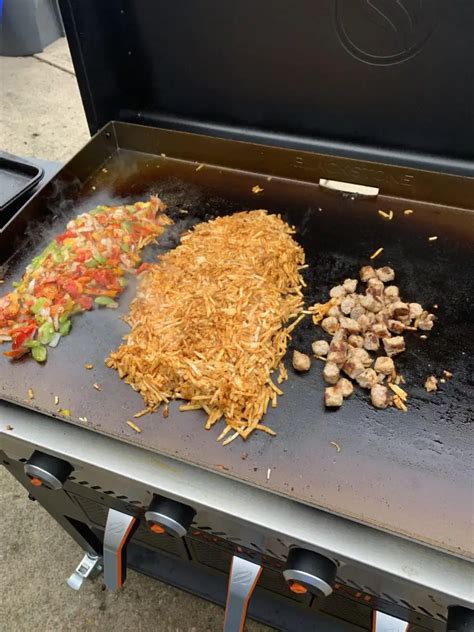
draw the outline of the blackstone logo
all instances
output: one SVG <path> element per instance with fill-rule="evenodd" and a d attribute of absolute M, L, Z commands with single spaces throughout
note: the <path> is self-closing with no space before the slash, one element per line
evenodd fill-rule
<path fill-rule="evenodd" d="M 402 63 L 413 57 L 420 52 L 434 31 L 437 14 L 438 0 L 335 0 L 335 11 L 336 29 L 341 43 L 352 56 L 365 63 L 376 65 L 390 65 Z"/>

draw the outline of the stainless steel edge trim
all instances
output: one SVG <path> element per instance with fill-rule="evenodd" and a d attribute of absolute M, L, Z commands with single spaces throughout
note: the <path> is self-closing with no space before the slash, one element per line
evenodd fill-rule
<path fill-rule="evenodd" d="M 283 575 L 286 581 L 296 581 L 301 582 L 309 586 L 313 586 L 315 588 L 325 596 L 329 596 L 333 591 L 332 587 L 327 582 L 316 576 L 306 572 L 293 569 L 287 569 L 283 571 Z"/>
<path fill-rule="evenodd" d="M 46 483 L 50 487 L 55 490 L 59 490 L 63 488 L 63 483 L 58 479 L 46 470 L 38 466 L 32 464 L 26 463 L 24 467 L 24 470 L 27 475 L 38 478 Z"/>
<path fill-rule="evenodd" d="M 444 594 L 454 603 L 473 608 L 472 581 L 472 562 L 429 547 L 263 491 L 214 473 L 145 451 L 104 436 L 86 431 L 28 410 L 0 402 L 0 447 L 10 456 L 25 456 L 25 441 L 32 449 L 38 449 L 67 460 L 79 471 L 88 465 L 128 479 L 177 501 L 192 505 L 196 510 L 209 509 L 225 515 L 238 523 L 265 530 L 296 545 L 305 547 L 347 563 L 355 563 L 413 585 Z"/>

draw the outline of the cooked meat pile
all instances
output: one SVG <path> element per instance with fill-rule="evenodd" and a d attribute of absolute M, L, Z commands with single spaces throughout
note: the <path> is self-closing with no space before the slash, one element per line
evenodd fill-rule
<path fill-rule="evenodd" d="M 331 289 L 329 302 L 312 307 L 313 319 L 331 338 L 330 344 L 325 340 L 318 340 L 312 343 L 313 354 L 326 362 L 323 372 L 325 382 L 329 385 L 325 392 L 325 403 L 327 407 L 339 407 L 352 392 L 352 384 L 342 373 L 365 389 L 370 390 L 371 403 L 379 409 L 393 405 L 406 412 L 407 393 L 398 385 L 404 381 L 397 373 L 393 358 L 405 350 L 405 332 L 420 330 L 424 332 L 432 330 L 435 316 L 429 313 L 418 303 L 407 303 L 401 300 L 398 286 L 385 284 L 395 281 L 395 271 L 388 266 L 376 269 L 371 266 L 364 266 L 360 271 L 360 280 L 367 285 L 365 293 L 357 293 L 358 280 L 346 279 L 343 284 Z M 436 386 L 427 382 L 426 390 L 435 390 Z M 374 358 L 375 353 L 382 354 Z"/>
<path fill-rule="evenodd" d="M 199 225 L 182 237 L 180 246 L 162 256 L 159 262 L 144 273 L 127 321 L 132 328 L 124 343 L 107 358 L 107 365 L 118 370 L 120 376 L 142 395 L 150 412 L 173 399 L 189 400 L 180 410 L 204 409 L 208 417 L 206 430 L 223 418 L 226 424 L 220 438 L 233 431 L 224 444 L 239 436 L 246 438 L 256 429 L 275 434 L 259 422 L 269 406 L 276 407 L 278 395 L 283 393 L 272 380 L 271 373 L 280 366 L 279 383 L 287 377 L 282 361 L 293 326 L 285 327 L 289 320 L 298 317 L 303 305 L 301 268 L 304 263 L 304 250 L 291 238 L 294 231 L 279 216 L 267 214 L 263 209 L 220 218 Z"/>

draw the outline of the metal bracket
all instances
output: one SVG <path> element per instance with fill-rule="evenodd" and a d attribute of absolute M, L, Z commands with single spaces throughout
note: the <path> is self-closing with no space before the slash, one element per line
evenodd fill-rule
<path fill-rule="evenodd" d="M 67 581 L 68 586 L 76 591 L 80 589 L 84 580 L 88 578 L 92 578 L 98 575 L 103 570 L 102 557 L 98 555 L 94 556 L 88 553 L 86 553 L 80 563 Z"/>
<path fill-rule="evenodd" d="M 319 186 L 325 189 L 351 199 L 364 198 L 376 198 L 379 194 L 379 188 L 352 183 L 321 178 L 319 181 Z"/>
<path fill-rule="evenodd" d="M 111 591 L 119 591 L 125 581 L 126 573 L 126 545 L 131 536 L 134 529 L 138 524 L 136 517 L 118 511 L 111 508 L 109 510 L 105 529 L 103 546 L 104 566 L 104 580 L 107 589 Z"/>
<path fill-rule="evenodd" d="M 224 632 L 243 632 L 248 604 L 262 571 L 262 566 L 233 555 L 229 579 L 224 626 Z"/>

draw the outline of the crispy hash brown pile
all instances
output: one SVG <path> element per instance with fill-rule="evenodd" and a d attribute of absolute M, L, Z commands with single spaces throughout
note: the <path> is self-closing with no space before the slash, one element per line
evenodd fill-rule
<path fill-rule="evenodd" d="M 107 365 L 116 369 L 121 377 L 142 395 L 148 409 L 152 412 L 161 404 L 177 398 L 189 401 L 180 410 L 204 409 L 208 416 L 206 430 L 222 419 L 227 423 L 219 439 L 234 431 L 223 443 L 228 443 L 239 435 L 246 439 L 254 429 L 276 434 L 260 422 L 269 405 L 276 408 L 277 396 L 283 393 L 272 380 L 271 373 L 280 366 L 279 383 L 287 377 L 282 361 L 293 326 L 284 327 L 289 320 L 298 317 L 303 307 L 301 268 L 304 263 L 304 250 L 291 238 L 294 231 L 279 217 L 262 210 L 239 213 L 200 224 L 181 238 L 181 245 L 164 255 L 142 275 L 137 297 L 133 300 L 127 321 L 132 328 L 124 343 L 107 358 Z"/>

